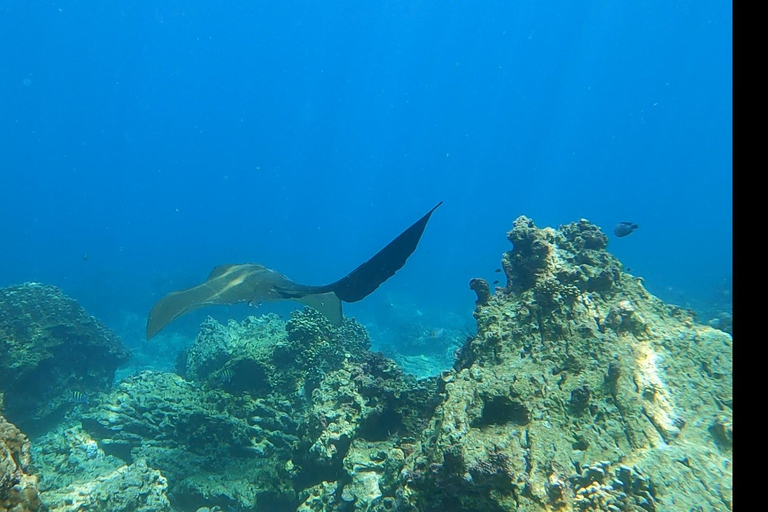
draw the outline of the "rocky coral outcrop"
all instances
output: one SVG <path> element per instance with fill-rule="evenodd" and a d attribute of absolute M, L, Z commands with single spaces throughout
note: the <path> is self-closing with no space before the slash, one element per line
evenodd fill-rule
<path fill-rule="evenodd" d="M 731 335 L 698 323 L 691 312 L 659 301 L 607 251 L 608 238 L 595 226 L 583 220 L 556 229 L 541 229 L 522 216 L 507 235 L 514 247 L 501 260 L 508 284 L 491 292 L 487 283 L 475 279 L 477 332 L 458 351 L 455 367 L 434 378 L 417 380 L 381 354 L 371 353 L 366 329 L 350 319 L 337 329 L 313 309 L 295 312 L 287 323 L 272 315 L 222 325 L 208 318 L 190 351 L 180 359 L 179 373 L 145 372 L 125 380 L 69 417 L 83 422 L 42 440 L 39 452 L 43 473 L 69 473 L 69 477 L 42 478 L 43 500 L 52 507 L 81 506 L 110 510 L 167 510 L 167 499 L 179 510 L 197 510 L 408 511 L 536 511 L 543 510 L 726 511 L 731 509 L 732 405 Z M 109 500 L 106 489 L 118 483 L 134 501 Z"/>
<path fill-rule="evenodd" d="M 385 496 L 393 496 L 396 470 L 384 471 L 383 467 L 363 470 L 361 465 L 349 463 L 350 458 L 368 458 L 357 453 L 368 443 L 379 443 L 386 454 L 405 438 L 412 443 L 426 424 L 437 403 L 434 380 L 418 382 L 380 354 L 368 352 L 368 335 L 360 324 L 349 319 L 339 328 L 332 327 L 323 316 L 310 309 L 294 313 L 287 323 L 271 315 L 223 325 L 207 319 L 183 366 L 189 381 L 176 374 L 148 371 L 122 381 L 116 389 L 79 414 L 85 430 L 107 454 L 129 464 L 142 459 L 168 477 L 170 502 L 181 509 L 216 508 L 294 510 L 301 502 L 301 491 L 325 480 L 337 482 L 347 498 L 359 504 L 376 494 L 362 490 L 375 483 Z M 70 430 L 71 438 L 80 434 Z"/>
<path fill-rule="evenodd" d="M 268 401 L 235 396 L 218 389 L 201 390 L 198 386 L 174 374 L 146 371 L 134 377 L 126 379 L 96 407 L 82 415 L 83 426 L 105 452 L 129 463 L 144 459 L 152 468 L 158 468 L 170 481 L 169 496 L 178 504 L 187 507 L 205 505 L 225 507 L 229 505 L 245 508 L 255 508 L 257 498 L 280 500 L 283 493 L 281 479 L 285 462 L 290 459 L 290 449 L 296 438 L 296 425 L 291 416 L 289 404 L 274 404 Z"/>
<path fill-rule="evenodd" d="M 254 366 L 269 367 L 269 359 L 274 345 L 285 338 L 285 325 L 277 315 L 272 314 L 259 317 L 248 317 L 242 322 L 230 321 L 226 326 L 209 317 L 204 321 L 194 342 L 187 353 L 182 354 L 181 363 L 177 369 L 181 375 L 190 380 L 201 381 L 212 379 L 213 385 L 222 380 L 218 377 L 221 371 L 232 367 L 228 363 L 236 357 L 242 357 L 247 354 L 254 362 Z"/>
<path fill-rule="evenodd" d="M 489 298 L 479 287 L 476 317 L 479 334 L 462 348 L 454 376 L 445 385 L 445 402 L 438 407 L 431 424 L 402 472 L 401 506 L 417 510 L 510 511 L 559 510 L 729 510 L 731 506 L 731 439 L 732 395 L 731 336 L 696 322 L 689 312 L 666 305 L 645 291 L 640 280 L 625 272 L 620 262 L 606 251 L 607 237 L 595 226 L 584 220 L 556 229 L 539 229 L 528 219 L 521 216 L 507 236 L 515 247 L 502 258 L 508 285 Z"/>
<path fill-rule="evenodd" d="M 17 428 L 0 415 L 0 512 L 12 511 L 17 512 L 31 512 L 40 510 L 41 504 L 38 488 L 37 477 L 31 474 L 30 466 L 31 460 L 29 439 Z"/>
<path fill-rule="evenodd" d="M 231 321 L 225 326 L 209 317 L 203 324 L 195 342 L 184 359 L 179 373 L 192 380 L 199 381 L 235 394 L 249 393 L 258 396 L 264 396 L 274 391 L 295 396 L 300 400 L 312 393 L 326 373 L 338 368 L 348 359 L 359 360 L 371 345 L 365 328 L 353 319 L 347 319 L 336 329 L 316 310 L 308 308 L 301 311 L 294 311 L 287 323 L 274 314 L 248 318 L 240 323 Z"/>
<path fill-rule="evenodd" d="M 89 510 L 120 511 L 170 511 L 170 503 L 167 497 L 167 480 L 160 472 L 146 465 L 145 461 L 139 460 L 132 464 L 126 464 L 119 458 L 105 454 L 94 439 L 80 426 L 79 422 L 70 420 L 35 439 L 31 450 L 33 467 L 41 476 L 39 487 L 44 507 L 48 510 L 62 512 Z"/>
<path fill-rule="evenodd" d="M 127 361 L 130 355 L 113 332 L 83 310 L 76 301 L 66 296 L 58 287 L 34 283 L 0 289 L 0 389 L 5 395 L 5 415 L 30 434 L 45 427 L 48 421 L 61 416 L 78 402 L 95 393 L 107 391 L 111 385 L 116 368 Z"/>
<path fill-rule="evenodd" d="M 132 464 L 120 467 L 112 472 L 88 481 L 78 483 L 45 493 L 44 498 L 47 509 L 51 512 L 78 512 L 86 510 L 96 510 L 106 512 L 168 512 L 172 509 L 166 495 L 167 481 L 160 472 L 147 466 L 145 461 L 139 460 Z"/>
<path fill-rule="evenodd" d="M 32 464 L 40 478 L 39 487 L 45 502 L 45 492 L 59 490 L 73 485 L 90 481 L 100 476 L 111 473 L 125 465 L 124 461 L 116 457 L 104 453 L 93 438 L 83 430 L 79 422 L 63 423 L 42 436 L 35 438 L 31 448 Z"/>
<path fill-rule="evenodd" d="M 412 376 L 404 375 L 401 368 L 379 353 L 369 353 L 361 365 L 349 362 L 339 370 L 327 375 L 312 397 L 312 405 L 305 426 L 305 439 L 311 442 L 310 450 L 300 458 L 304 466 L 329 469 L 319 472 L 327 481 L 334 473 L 333 468 L 340 472 L 336 476 L 343 479 L 342 464 L 353 440 L 371 442 L 413 439 L 426 427 L 427 421 L 438 402 L 434 378 L 417 381 Z"/>

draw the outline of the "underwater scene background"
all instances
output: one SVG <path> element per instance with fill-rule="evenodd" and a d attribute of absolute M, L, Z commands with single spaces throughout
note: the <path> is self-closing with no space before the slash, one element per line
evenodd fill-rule
<path fill-rule="evenodd" d="M 191 1 L 154 2 L 0 2 L 0 501 L 0 511 L 13 510 L 727 510 L 732 509 L 732 2 L 609 2 L 244 2 L 229 4 Z M 328 284 L 348 274 L 442 200 L 406 266 L 363 301 L 343 305 L 347 320 L 336 328 L 313 309 L 287 302 L 202 308 L 176 320 L 148 342 L 144 334 L 149 309 L 168 292 L 196 285 L 221 263 L 260 263 L 304 284 Z M 640 226 L 627 236 L 615 236 L 613 227 L 624 221 Z"/>

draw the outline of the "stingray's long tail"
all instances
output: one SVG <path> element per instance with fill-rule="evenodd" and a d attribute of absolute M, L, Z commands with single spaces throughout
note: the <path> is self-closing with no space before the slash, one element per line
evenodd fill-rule
<path fill-rule="evenodd" d="M 333 291 L 339 299 L 345 302 L 357 302 L 371 293 L 403 267 L 407 259 L 415 250 L 432 214 L 442 203 L 441 201 L 422 217 L 366 262 L 362 264 L 345 277 L 336 282 L 321 288 L 325 291 Z"/>

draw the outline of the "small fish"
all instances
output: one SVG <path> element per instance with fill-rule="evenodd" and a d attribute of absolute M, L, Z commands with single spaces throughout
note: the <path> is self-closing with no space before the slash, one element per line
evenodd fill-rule
<path fill-rule="evenodd" d="M 435 328 L 431 330 L 430 330 L 428 334 L 428 337 L 432 339 L 437 339 L 441 338 L 444 334 L 446 329 L 442 328 Z"/>
<path fill-rule="evenodd" d="M 614 228 L 614 235 L 618 237 L 624 237 L 632 233 L 636 229 L 638 229 L 638 225 L 631 222 L 619 222 Z"/>
<path fill-rule="evenodd" d="M 493 271 L 496 273 L 500 273 L 501 271 L 501 269 L 499 268 L 497 268 Z"/>
<path fill-rule="evenodd" d="M 82 257 L 83 261 L 87 261 L 88 259 L 88 253 L 84 253 Z"/>
<path fill-rule="evenodd" d="M 230 383 L 232 380 L 234 376 L 234 371 L 230 368 L 226 368 L 228 369 L 225 369 L 219 374 L 219 378 L 222 383 Z"/>
<path fill-rule="evenodd" d="M 84 392 L 74 390 L 69 393 L 69 401 L 76 404 L 88 404 L 89 402 L 88 396 Z"/>
<path fill-rule="evenodd" d="M 495 280 L 493 283 L 493 285 L 495 285 L 499 284 L 499 280 Z"/>

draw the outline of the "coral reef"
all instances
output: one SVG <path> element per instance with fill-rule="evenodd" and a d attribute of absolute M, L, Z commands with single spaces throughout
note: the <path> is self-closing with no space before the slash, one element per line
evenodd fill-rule
<path fill-rule="evenodd" d="M 342 362 L 349 359 L 359 360 L 371 345 L 364 326 L 353 320 L 347 319 L 336 329 L 317 311 L 308 308 L 302 311 L 295 311 L 287 323 L 274 314 L 248 318 L 240 324 L 231 320 L 226 327 L 209 317 L 203 324 L 195 342 L 179 366 L 179 373 L 189 379 L 208 383 L 212 387 L 219 387 L 236 394 L 249 393 L 255 396 L 264 396 L 274 391 L 299 397 L 310 396 L 314 388 L 318 386 L 325 373 L 341 366 Z"/>
<path fill-rule="evenodd" d="M 105 454 L 96 441 L 82 429 L 79 421 L 72 421 L 63 423 L 45 434 L 34 439 L 31 449 L 32 459 L 32 464 L 40 478 L 39 487 L 44 496 L 46 492 L 60 489 L 79 483 L 86 482 L 97 476 L 108 474 L 124 466 L 124 461 L 116 457 Z"/>
<path fill-rule="evenodd" d="M 4 415 L 31 435 L 91 395 L 109 390 L 116 368 L 127 361 L 130 355 L 115 335 L 106 327 L 85 312 L 76 301 L 64 295 L 59 288 L 34 283 L 0 289 L 0 375 L 0 391 L 5 393 Z"/>
<path fill-rule="evenodd" d="M 45 493 L 44 498 L 47 509 L 51 512 L 77 512 L 87 510 L 96 510 L 106 512 L 168 512 L 172 509 L 165 493 L 168 481 L 156 470 L 149 468 L 143 460 L 139 460 L 133 464 L 121 467 L 108 474 L 100 476 L 92 480 L 72 485 Z"/>
<path fill-rule="evenodd" d="M 667 306 L 644 290 L 640 280 L 623 271 L 622 264 L 606 251 L 607 238 L 598 228 L 583 220 L 555 229 L 539 229 L 528 219 L 520 216 L 507 236 L 514 248 L 502 258 L 508 286 L 477 304 L 478 335 L 461 349 L 454 376 L 445 385 L 445 398 L 421 439 L 420 448 L 405 464 L 401 506 L 421 510 L 540 510 L 544 509 L 609 510 L 729 510 L 731 506 L 731 455 L 729 446 L 732 403 L 731 336 L 695 322 L 689 311 Z"/>
<path fill-rule="evenodd" d="M 72 512 L 84 510 L 124 511 L 170 511 L 170 503 L 166 494 L 168 484 L 164 476 L 158 471 L 147 466 L 145 461 L 139 460 L 129 465 L 119 458 L 105 454 L 96 441 L 73 418 L 68 420 L 34 441 L 31 450 L 33 467 L 41 476 L 39 487 L 43 504 L 49 510 L 59 512 Z"/>
<path fill-rule="evenodd" d="M 417 381 L 411 376 L 404 375 L 401 369 L 392 361 L 377 353 L 369 353 L 363 364 L 346 363 L 341 369 L 326 376 L 320 387 L 313 393 L 311 411 L 306 422 L 306 433 L 304 439 L 312 441 L 307 453 L 299 451 L 300 463 L 318 474 L 315 480 L 322 478 L 329 481 L 331 476 L 343 479 L 343 462 L 353 440 L 372 442 L 414 439 L 425 427 L 428 419 L 438 402 L 433 379 Z"/>
<path fill-rule="evenodd" d="M 293 421 L 285 409 L 290 407 L 280 404 L 276 410 L 267 401 L 234 396 L 218 389 L 204 390 L 174 374 L 146 371 L 137 376 L 126 379 L 96 407 L 82 415 L 84 429 L 96 439 L 106 453 L 118 457 L 129 464 L 144 459 L 152 468 L 157 468 L 170 480 L 169 496 L 182 506 L 217 505 L 253 508 L 258 494 L 279 494 L 282 466 L 290 457 L 287 453 L 295 436 L 290 435 Z"/>
<path fill-rule="evenodd" d="M 732 314 L 729 312 L 722 311 L 724 312 L 719 312 L 716 316 L 708 321 L 707 324 L 713 327 L 728 333 L 731 334 L 733 333 L 733 321 Z"/>
<path fill-rule="evenodd" d="M 294 312 L 287 323 L 272 314 L 223 325 L 208 318 L 192 346 L 178 358 L 177 374 L 149 370 L 122 380 L 118 386 L 68 410 L 63 424 L 34 439 L 31 467 L 40 476 L 40 496 L 30 469 L 28 441 L 0 418 L 0 510 L 46 505 L 50 510 L 221 511 L 226 510 L 414 512 L 492 511 L 728 511 L 732 509 L 732 336 L 697 322 L 693 312 L 660 302 L 607 251 L 608 237 L 585 219 L 556 229 L 538 229 L 531 220 L 520 216 L 507 236 L 514 247 L 501 258 L 507 284 L 492 291 L 486 281 L 474 279 L 476 332 L 468 335 L 446 326 L 434 332 L 417 318 L 396 331 L 414 343 L 399 349 L 398 357 L 420 357 L 421 346 L 435 359 L 462 340 L 452 369 L 418 380 L 391 359 L 371 351 L 368 334 L 359 322 L 348 319 L 337 329 L 312 308 Z M 28 290 L 0 295 L 0 338 L 22 363 L 9 386 L 0 383 L 0 399 L 20 413 L 17 383 L 45 363 L 33 341 L 51 336 L 45 320 L 21 321 L 2 309 L 30 301 Z M 56 390 L 106 389 L 120 351 L 116 348 L 88 388 L 82 388 L 82 374 L 57 370 Z M 41 404 L 57 402 L 46 396 L 26 418 L 40 417 Z M 69 332 L 90 332 L 80 316 Z M 0 355 L 0 371 L 12 366 Z M 15 333 L 9 326 L 34 326 Z"/>
<path fill-rule="evenodd" d="M 435 380 L 418 382 L 381 354 L 368 352 L 368 337 L 362 325 L 350 320 L 334 329 L 324 317 L 307 308 L 283 323 L 274 314 L 224 326 L 208 319 L 182 365 L 189 380 L 170 373 L 146 371 L 122 381 L 116 389 L 79 415 L 86 433 L 94 438 L 106 454 L 127 464 L 142 460 L 168 478 L 168 496 L 176 508 L 194 510 L 200 507 L 247 510 L 265 507 L 277 510 L 294 510 L 301 504 L 301 490 L 332 480 L 357 501 L 373 498 L 361 489 L 378 486 L 392 496 L 395 471 L 363 471 L 348 458 L 362 457 L 358 452 L 365 443 L 379 443 L 384 454 L 403 439 L 415 440 L 437 404 Z M 81 434 L 71 429 L 60 436 L 75 438 Z"/>
<path fill-rule="evenodd" d="M 441 371 L 451 368 L 454 363 L 454 351 L 463 345 L 469 335 L 474 336 L 475 330 L 471 315 L 471 309 L 468 303 L 465 315 L 428 304 L 415 302 L 411 296 L 384 292 L 376 305 L 375 301 L 368 310 L 361 312 L 361 318 L 370 334 L 373 350 L 379 351 L 402 367 L 405 372 L 419 378 L 436 377 Z"/>
<path fill-rule="evenodd" d="M 30 512 L 39 510 L 42 503 L 39 495 L 37 477 L 30 473 L 30 442 L 26 435 L 0 415 L 0 512 L 12 511 L 17 512 Z"/>

